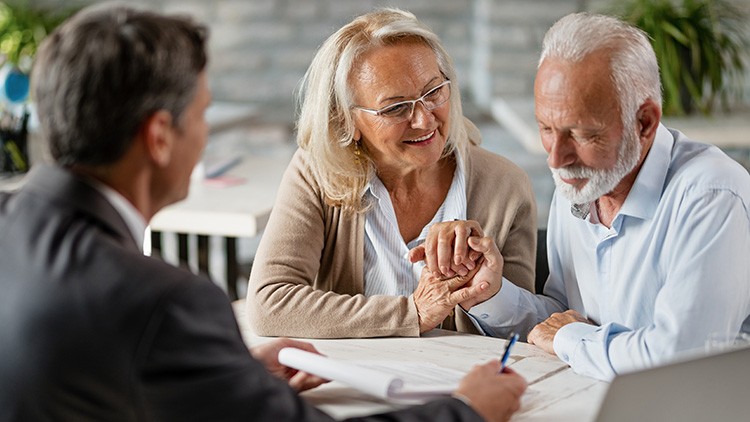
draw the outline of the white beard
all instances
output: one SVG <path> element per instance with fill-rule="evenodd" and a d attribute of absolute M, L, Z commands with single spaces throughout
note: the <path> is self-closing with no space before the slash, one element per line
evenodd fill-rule
<path fill-rule="evenodd" d="M 589 204 L 600 197 L 613 191 L 623 178 L 632 171 L 638 163 L 642 150 L 638 136 L 632 132 L 625 135 L 620 142 L 617 161 L 613 168 L 601 170 L 578 166 L 573 166 L 556 169 L 551 168 L 552 175 L 558 190 L 573 204 Z M 563 179 L 589 179 L 582 188 L 578 189 L 562 180 Z"/>

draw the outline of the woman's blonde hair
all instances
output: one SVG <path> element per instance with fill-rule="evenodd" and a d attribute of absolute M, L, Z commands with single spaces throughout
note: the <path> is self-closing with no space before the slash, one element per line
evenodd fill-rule
<path fill-rule="evenodd" d="M 350 73 L 358 58 L 371 49 L 407 41 L 419 41 L 430 47 L 436 55 L 438 66 L 443 75 L 452 82 L 449 117 L 451 124 L 443 157 L 448 156 L 456 150 L 464 150 L 468 142 L 467 128 L 474 136 L 479 133 L 470 122 L 464 123 L 458 82 L 453 64 L 437 35 L 408 12 L 391 8 L 385 8 L 359 16 L 329 37 L 318 50 L 301 82 L 298 97 L 299 117 L 297 121 L 297 141 L 300 147 L 308 151 L 311 157 L 310 164 L 328 205 L 343 207 L 346 211 L 362 212 L 368 208 L 363 199 L 365 188 L 375 173 L 374 165 L 365 152 L 354 145 L 353 137 L 355 129 L 352 112 L 353 102 L 352 90 L 349 84 Z"/>

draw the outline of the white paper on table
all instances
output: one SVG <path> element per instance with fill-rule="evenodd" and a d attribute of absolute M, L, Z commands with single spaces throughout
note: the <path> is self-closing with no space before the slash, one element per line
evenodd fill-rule
<path fill-rule="evenodd" d="M 374 396 L 386 399 L 407 400 L 415 400 L 438 396 L 450 395 L 458 386 L 465 373 L 430 363 L 421 362 L 385 360 L 351 361 L 334 359 L 295 348 L 284 348 L 279 353 L 279 362 L 287 366 L 313 374 L 325 379 L 337 381 Z"/>

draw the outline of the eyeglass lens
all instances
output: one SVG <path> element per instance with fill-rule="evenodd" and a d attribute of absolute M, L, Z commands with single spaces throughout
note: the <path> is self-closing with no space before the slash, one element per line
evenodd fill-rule
<path fill-rule="evenodd" d="M 412 116 L 417 102 L 421 102 L 424 107 L 428 110 L 432 110 L 440 106 L 446 102 L 450 96 L 450 81 L 446 81 L 427 92 L 421 97 L 414 100 L 404 101 L 390 105 L 378 110 L 377 115 L 385 118 L 391 124 L 397 124 L 409 120 Z"/>

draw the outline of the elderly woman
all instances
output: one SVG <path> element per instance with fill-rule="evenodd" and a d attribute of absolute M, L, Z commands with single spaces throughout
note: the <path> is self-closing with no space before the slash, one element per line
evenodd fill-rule
<path fill-rule="evenodd" d="M 360 16 L 327 39 L 317 53 L 302 82 L 297 141 L 300 146 L 284 175 L 275 205 L 258 250 L 250 278 L 247 303 L 250 324 L 258 335 L 322 338 L 394 336 L 414 336 L 436 327 L 476 333 L 482 332 L 482 321 L 493 309 L 481 309 L 482 302 L 498 292 L 488 282 L 480 282 L 475 261 L 449 263 L 456 277 L 443 281 L 425 269 L 423 263 L 411 264 L 409 250 L 423 243 L 432 224 L 444 221 L 475 220 L 498 245 L 503 259 L 499 264 L 506 280 L 533 291 L 536 238 L 536 208 L 528 176 L 514 164 L 477 146 L 480 141 L 477 128 L 463 117 L 457 80 L 453 65 L 437 36 L 408 12 L 386 8 Z"/>

